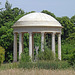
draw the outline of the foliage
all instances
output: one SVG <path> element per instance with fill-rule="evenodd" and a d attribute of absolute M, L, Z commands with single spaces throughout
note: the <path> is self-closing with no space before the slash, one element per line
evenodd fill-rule
<path fill-rule="evenodd" d="M 71 34 L 70 34 L 68 38 L 65 40 L 70 41 L 68 42 L 72 44 L 75 43 L 75 32 Z"/>
<path fill-rule="evenodd" d="M 34 63 L 30 62 L 24 62 L 20 64 L 20 62 L 18 66 L 20 68 L 30 69 L 35 68 L 33 67 L 37 64 L 33 62 Z"/>
<path fill-rule="evenodd" d="M 0 64 L 3 63 L 3 62 L 5 58 L 5 49 L 0 46 Z"/>
<path fill-rule="evenodd" d="M 74 45 L 67 43 L 63 43 L 62 46 L 61 50 L 62 48 L 62 59 L 65 60 L 69 60 L 69 58 L 72 54 L 72 50 L 75 49 L 75 45 Z"/>
<path fill-rule="evenodd" d="M 31 60 L 30 56 L 26 53 L 23 52 L 21 55 L 20 64 L 27 62 L 31 62 Z"/>
<path fill-rule="evenodd" d="M 69 55 L 69 60 L 68 61 L 70 65 L 75 65 L 75 48 L 73 49 L 72 50 L 70 57 Z"/>
<path fill-rule="evenodd" d="M 1 11 L 0 14 L 0 44 L 5 50 L 5 60 L 6 62 L 11 61 L 12 61 L 13 57 L 13 29 L 11 27 L 18 19 L 24 15 L 24 11 L 18 8 L 15 8 L 11 9 L 11 5 L 7 0 L 5 4 L 6 10 Z"/>
<path fill-rule="evenodd" d="M 46 10 L 44 10 L 40 12 L 45 13 L 52 16 L 52 17 L 56 18 L 56 16 L 52 13 Z"/>
<path fill-rule="evenodd" d="M 24 52 L 21 54 L 21 58 L 19 62 L 19 67 L 27 67 L 25 66 L 30 67 L 33 65 L 29 65 L 27 64 L 31 62 L 31 59 L 29 55 L 27 55 L 29 54 Z M 24 65 L 25 64 L 27 65 Z"/>
<path fill-rule="evenodd" d="M 75 15 L 71 17 L 70 21 L 75 25 Z"/>
<path fill-rule="evenodd" d="M 75 51 L 75 33 L 73 33 L 71 34 L 70 35 L 66 40 L 62 41 L 62 49 L 61 47 L 62 51 L 62 59 L 65 60 L 69 60 L 73 57 L 70 57 L 74 55 L 74 52 L 72 51 Z M 75 59 L 74 57 L 73 62 Z"/>
<path fill-rule="evenodd" d="M 25 15 L 36 12 L 34 11 L 30 11 L 32 12 L 26 12 Z"/>
<path fill-rule="evenodd" d="M 69 18 L 65 16 L 66 17 L 58 18 L 57 19 L 61 24 L 64 28 L 62 30 L 62 37 L 64 40 L 69 37 L 70 34 L 74 32 L 73 26 L 75 25 L 70 21 L 70 19 Z"/>
<path fill-rule="evenodd" d="M 75 65 L 75 33 L 74 33 L 70 34 L 70 35 L 66 40 L 68 41 L 69 47 L 70 48 L 71 47 L 70 51 L 70 55 L 68 61 L 70 64 L 71 65 Z"/>
<path fill-rule="evenodd" d="M 7 1 L 9 0 L 6 0 L 5 6 L 6 10 L 7 10 L 11 9 L 12 5 Z"/>
<path fill-rule="evenodd" d="M 18 64 L 20 63 L 4 63 L 6 64 L 1 64 L 0 69 L 0 70 L 4 70 L 11 69 L 18 68 Z"/>
<path fill-rule="evenodd" d="M 0 38 L 0 42 L 1 46 L 5 48 L 6 50 L 5 55 L 6 53 L 5 58 L 6 56 L 6 61 L 10 59 L 11 62 L 13 55 L 12 57 L 12 52 L 14 51 L 10 50 L 13 48 L 13 29 L 11 28 L 7 30 L 6 33 L 7 34 L 2 35 Z M 10 38 L 10 39 L 9 40 L 9 38 Z"/>
<path fill-rule="evenodd" d="M 54 60 L 54 55 L 52 51 L 47 48 L 46 48 L 44 52 L 40 51 L 42 52 L 39 52 L 38 57 L 39 60 L 45 60 L 49 61 L 50 60 Z"/>
<path fill-rule="evenodd" d="M 19 64 L 19 68 L 32 69 L 32 68 L 45 69 L 54 69 L 52 70 L 59 69 L 65 69 L 70 68 L 70 64 L 69 66 L 68 62 L 64 61 L 42 61 L 38 62 L 32 62 L 34 63 L 31 62 Z"/>
<path fill-rule="evenodd" d="M 39 46 L 40 48 L 41 42 L 41 37 L 40 33 L 35 33 L 34 36 L 34 46 Z"/>
<path fill-rule="evenodd" d="M 38 68 L 43 69 L 55 69 L 53 70 L 58 69 L 65 69 L 70 67 L 68 63 L 65 61 L 66 62 L 60 61 L 41 61 L 43 62 L 38 62 L 37 64 Z"/>
<path fill-rule="evenodd" d="M 51 45 L 52 41 L 51 37 L 52 37 L 51 33 L 46 33 L 45 36 L 45 42 L 44 42 L 46 47 L 48 47 L 50 49 L 51 49 Z M 46 49 L 46 48 L 45 48 L 45 49 Z"/>

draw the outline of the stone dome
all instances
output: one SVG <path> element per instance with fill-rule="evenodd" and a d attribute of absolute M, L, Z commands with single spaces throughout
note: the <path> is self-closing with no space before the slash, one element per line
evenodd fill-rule
<path fill-rule="evenodd" d="M 31 26 L 29 27 L 34 26 L 41 26 L 54 27 L 61 27 L 62 28 L 61 24 L 54 18 L 51 16 L 47 14 L 43 13 L 38 13 L 34 12 L 36 13 L 31 13 L 24 16 L 17 21 L 12 27 L 24 27 L 28 26 L 26 27 Z"/>

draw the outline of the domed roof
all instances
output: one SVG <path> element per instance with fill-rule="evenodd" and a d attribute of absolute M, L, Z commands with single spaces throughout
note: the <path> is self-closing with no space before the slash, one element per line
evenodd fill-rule
<path fill-rule="evenodd" d="M 62 27 L 60 23 L 54 18 L 51 16 L 44 13 L 32 13 L 28 14 L 19 19 L 13 26 L 14 27 L 19 27 L 32 26 L 51 26 L 54 27 L 52 26 L 57 27 Z"/>

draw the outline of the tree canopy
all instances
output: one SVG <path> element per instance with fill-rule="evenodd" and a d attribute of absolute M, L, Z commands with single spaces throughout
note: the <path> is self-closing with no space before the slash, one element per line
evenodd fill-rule
<path fill-rule="evenodd" d="M 44 10 L 40 12 L 45 13 L 52 16 L 52 17 L 56 18 L 57 17 L 53 14 L 55 13 L 52 13 L 47 10 Z"/>

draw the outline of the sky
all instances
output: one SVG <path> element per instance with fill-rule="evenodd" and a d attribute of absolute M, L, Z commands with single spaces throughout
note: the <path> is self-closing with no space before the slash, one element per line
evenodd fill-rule
<path fill-rule="evenodd" d="M 16 7 L 20 8 L 26 12 L 34 11 L 39 12 L 41 12 L 43 10 L 47 10 L 55 14 L 55 16 L 60 17 L 67 16 L 71 18 L 71 17 L 75 15 L 75 0 L 8 0 L 11 5 L 12 3 L 12 8 Z M 0 0 L 1 3 L 0 8 L 4 8 L 5 6 L 5 4 L 6 0 Z"/>

